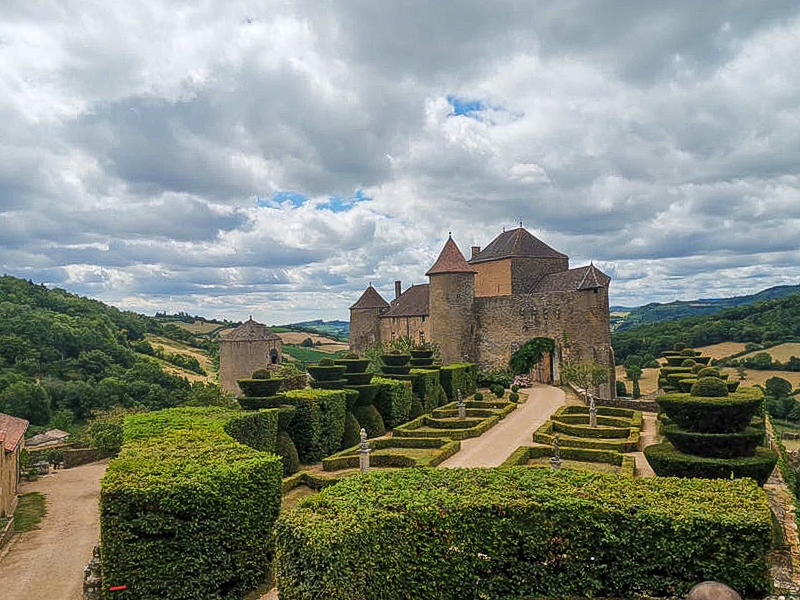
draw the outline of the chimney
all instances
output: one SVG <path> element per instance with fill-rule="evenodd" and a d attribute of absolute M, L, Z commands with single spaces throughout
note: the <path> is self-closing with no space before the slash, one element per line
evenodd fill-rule
<path fill-rule="evenodd" d="M 394 283 L 395 287 L 395 299 L 399 298 L 402 292 L 401 281 L 397 279 Z"/>
<path fill-rule="evenodd" d="M 471 246 L 471 259 L 475 259 L 480 252 L 480 246 Z"/>

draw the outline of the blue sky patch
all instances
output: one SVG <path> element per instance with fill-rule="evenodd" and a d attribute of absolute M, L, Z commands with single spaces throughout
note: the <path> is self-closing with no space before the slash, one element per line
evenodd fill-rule
<path fill-rule="evenodd" d="M 454 115 L 458 116 L 477 117 L 477 113 L 478 113 L 486 109 L 486 105 L 480 100 L 461 98 L 451 94 L 446 96 L 448 103 L 452 106 Z"/>
<path fill-rule="evenodd" d="M 308 199 L 308 197 L 301 193 L 292 191 L 281 191 L 273 193 L 273 194 L 271 199 L 266 199 L 259 196 L 256 197 L 256 204 L 261 207 L 271 207 L 276 205 L 280 205 L 286 202 L 291 203 L 293 207 L 298 207 L 305 203 Z"/>
<path fill-rule="evenodd" d="M 335 195 L 331 196 L 329 201 L 324 203 L 318 204 L 319 208 L 327 208 L 336 213 L 346 212 L 353 208 L 357 203 L 368 200 L 371 200 L 372 198 L 364 194 L 363 190 L 359 189 L 355 191 L 353 196 L 349 198 L 345 198 Z"/>

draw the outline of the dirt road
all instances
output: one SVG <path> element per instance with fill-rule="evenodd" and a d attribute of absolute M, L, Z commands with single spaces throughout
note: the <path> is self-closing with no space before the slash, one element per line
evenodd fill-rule
<path fill-rule="evenodd" d="M 99 482 L 105 471 L 108 460 L 56 472 L 31 483 L 23 483 L 20 493 L 40 492 L 45 495 L 47 512 L 37 530 L 16 535 L 0 555 L 0 597 L 4 600 L 38 600 L 42 599 L 81 600 L 83 569 L 90 559 L 93 546 L 98 543 L 99 533 L 98 504 Z"/>
<path fill-rule="evenodd" d="M 501 464 L 518 446 L 533 445 L 532 434 L 546 420 L 554 410 L 565 403 L 565 395 L 563 391 L 554 387 L 543 385 L 538 385 L 532 388 L 521 389 L 519 393 L 527 393 L 529 399 L 496 425 L 479 437 L 461 441 L 461 451 L 439 465 L 446 468 L 461 467 L 495 467 Z"/>

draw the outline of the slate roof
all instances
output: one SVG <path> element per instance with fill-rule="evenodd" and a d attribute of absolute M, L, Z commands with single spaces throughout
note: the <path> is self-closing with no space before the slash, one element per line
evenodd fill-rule
<path fill-rule="evenodd" d="M 611 280 L 610 277 L 603 273 L 592 264 L 590 265 L 544 276 L 535 286 L 533 290 L 534 293 L 554 292 L 565 292 L 599 288 L 608 286 Z"/>
<path fill-rule="evenodd" d="M 429 316 L 429 304 L 430 288 L 429 284 L 420 284 L 411 286 L 396 299 L 391 302 L 391 307 L 389 311 L 383 313 L 382 317 L 398 317 Z"/>
<path fill-rule="evenodd" d="M 276 340 L 280 342 L 281 338 L 264 325 L 255 321 L 251 318 L 233 330 L 222 335 L 223 341 L 271 341 Z"/>
<path fill-rule="evenodd" d="M 452 238 L 453 237 L 449 237 L 436 261 L 426 274 L 428 276 L 437 274 L 460 273 L 476 273 L 477 271 L 468 263 Z"/>
<path fill-rule="evenodd" d="M 473 264 L 510 258 L 569 258 L 564 254 L 558 252 L 534 236 L 522 227 L 501 233 L 474 258 L 468 261 Z"/>
<path fill-rule="evenodd" d="M 389 307 L 389 305 L 371 284 L 370 284 L 362 294 L 360 298 L 349 309 L 387 308 Z"/>
<path fill-rule="evenodd" d="M 23 438 L 28 426 L 28 421 L 20 419 L 0 412 L 0 444 L 6 451 L 11 452 L 15 451 Z"/>

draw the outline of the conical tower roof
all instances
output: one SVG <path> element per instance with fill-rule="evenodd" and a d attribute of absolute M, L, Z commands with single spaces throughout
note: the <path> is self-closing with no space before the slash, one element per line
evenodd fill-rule
<path fill-rule="evenodd" d="M 370 284 L 366 289 L 358 300 L 349 308 L 352 309 L 389 308 L 389 303 L 384 300 L 374 287 Z"/>
<path fill-rule="evenodd" d="M 425 275 L 431 275 L 457 273 L 477 273 L 476 269 L 470 266 L 450 235 L 438 258 L 434 264 Z"/>
<path fill-rule="evenodd" d="M 222 335 L 223 341 L 264 341 L 281 340 L 281 338 L 264 325 L 255 321 L 251 317 L 237 328 Z"/>

